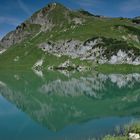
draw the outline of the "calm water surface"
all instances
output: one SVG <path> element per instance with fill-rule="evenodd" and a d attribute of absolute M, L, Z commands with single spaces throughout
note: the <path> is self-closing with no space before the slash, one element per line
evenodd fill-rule
<path fill-rule="evenodd" d="M 92 137 L 98 138 L 105 135 L 114 133 L 115 128 L 139 119 L 140 113 L 140 74 L 136 73 L 126 74 L 104 74 L 92 72 L 82 73 L 51 72 L 51 71 L 44 72 L 28 71 L 12 71 L 8 70 L 6 71 L 0 71 L 0 140 L 70 140 L 85 140 Z"/>

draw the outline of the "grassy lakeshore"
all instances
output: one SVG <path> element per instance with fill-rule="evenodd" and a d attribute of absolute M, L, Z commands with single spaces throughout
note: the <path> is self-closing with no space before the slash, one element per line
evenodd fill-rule
<path fill-rule="evenodd" d="M 109 135 L 104 137 L 103 140 L 128 140 L 128 139 L 132 140 L 133 139 L 129 137 L 129 133 L 139 134 L 140 136 L 140 122 L 133 122 L 135 123 L 131 123 L 127 125 L 126 125 L 122 128 L 116 128 L 116 135 L 113 136 Z M 138 139 L 135 140 L 139 140 L 140 138 Z"/>

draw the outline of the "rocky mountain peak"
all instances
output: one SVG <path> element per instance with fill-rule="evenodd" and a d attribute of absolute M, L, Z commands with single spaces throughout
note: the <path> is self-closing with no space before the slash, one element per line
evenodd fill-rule
<path fill-rule="evenodd" d="M 33 14 L 27 21 L 28 22 L 31 24 L 38 24 L 43 25 L 47 23 L 48 23 L 48 19 L 49 21 L 48 16 L 50 13 L 51 12 L 56 8 L 58 4 L 54 3 L 50 3 L 52 4 L 49 4 L 43 8 Z"/>
<path fill-rule="evenodd" d="M 37 33 L 41 32 L 45 32 L 52 29 L 55 25 L 56 24 L 60 24 L 60 22 L 64 21 L 59 18 L 64 18 L 67 13 L 69 10 L 65 7 L 62 5 L 58 3 L 51 3 L 49 4 L 43 8 L 34 13 L 31 17 L 22 23 L 21 25 L 17 26 L 15 30 L 7 34 L 0 42 L 0 46 L 3 46 L 7 48 L 13 45 L 21 42 L 27 38 L 35 36 Z"/>

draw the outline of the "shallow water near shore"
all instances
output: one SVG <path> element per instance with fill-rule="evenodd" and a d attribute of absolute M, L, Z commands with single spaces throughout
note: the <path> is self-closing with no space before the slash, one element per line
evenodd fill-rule
<path fill-rule="evenodd" d="M 92 72 L 87 72 L 83 73 L 77 72 L 73 73 L 57 71 L 47 71 L 38 73 L 31 70 L 27 71 L 16 70 L 12 71 L 9 70 L 5 71 L 0 71 L 0 139 L 9 140 L 9 139 L 16 140 L 47 140 L 86 140 L 90 138 L 100 138 L 107 134 L 111 134 L 115 133 L 115 127 L 122 126 L 136 120 L 139 120 L 140 116 L 140 85 L 140 73 L 117 74 L 113 73 L 109 74 L 105 74 Z"/>

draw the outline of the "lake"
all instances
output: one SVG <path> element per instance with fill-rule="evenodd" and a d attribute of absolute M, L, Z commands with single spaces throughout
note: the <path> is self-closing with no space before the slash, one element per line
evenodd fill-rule
<path fill-rule="evenodd" d="M 90 138 L 100 138 L 105 135 L 110 134 L 114 134 L 116 127 L 122 126 L 129 123 L 140 119 L 140 74 L 136 73 L 123 74 L 113 73 L 106 74 L 100 73 L 93 71 L 81 73 L 79 72 L 53 71 L 36 71 L 28 70 L 24 71 L 20 70 L 1 70 L 0 73 L 0 139 L 3 140 L 69 140 L 86 140 Z"/>

